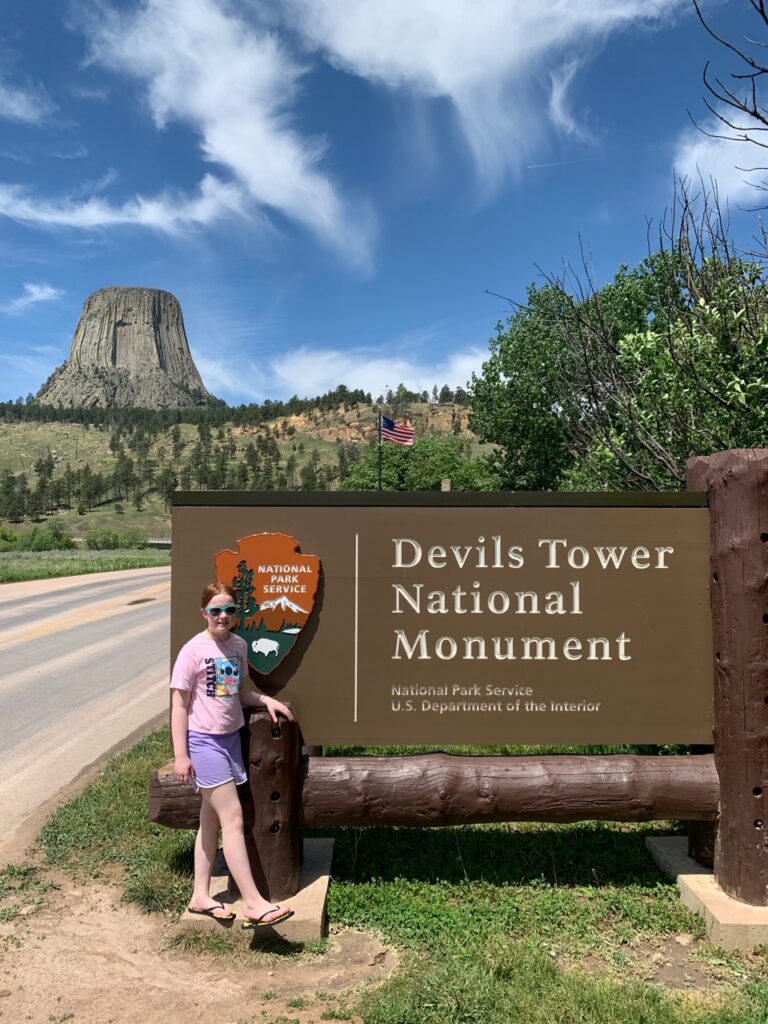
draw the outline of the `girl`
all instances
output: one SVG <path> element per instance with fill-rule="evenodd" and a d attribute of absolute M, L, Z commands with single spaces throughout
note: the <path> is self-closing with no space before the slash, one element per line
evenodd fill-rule
<path fill-rule="evenodd" d="M 288 707 L 271 697 L 250 693 L 239 686 L 248 668 L 246 640 L 230 632 L 236 612 L 236 599 L 233 587 L 214 581 L 203 589 L 200 608 L 207 627 L 187 642 L 180 651 L 172 673 L 171 727 L 177 779 L 194 784 L 203 797 L 194 854 L 194 888 L 188 911 L 226 921 L 236 917 L 231 905 L 211 900 L 209 893 L 220 828 L 225 861 L 241 893 L 245 928 L 273 925 L 285 920 L 294 913 L 286 906 L 270 904 L 259 892 L 252 875 L 245 845 L 242 810 L 235 786 L 246 781 L 247 776 L 241 752 L 239 732 L 244 723 L 242 705 L 266 707 L 274 723 L 279 713 L 291 722 L 293 717 Z"/>

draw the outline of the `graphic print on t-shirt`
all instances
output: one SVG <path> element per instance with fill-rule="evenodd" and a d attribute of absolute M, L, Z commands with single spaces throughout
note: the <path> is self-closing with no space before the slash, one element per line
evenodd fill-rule
<path fill-rule="evenodd" d="M 205 658 L 207 676 L 206 681 L 206 695 L 210 697 L 222 697 L 229 698 L 237 694 L 239 690 L 241 673 L 241 657 L 237 655 L 232 658 L 225 657 Z"/>

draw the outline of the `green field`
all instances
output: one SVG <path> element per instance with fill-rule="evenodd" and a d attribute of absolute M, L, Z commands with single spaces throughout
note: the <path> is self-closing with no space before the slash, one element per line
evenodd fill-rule
<path fill-rule="evenodd" d="M 144 549 L 116 549 L 104 551 L 72 550 L 43 552 L 0 552 L 0 583 L 22 582 L 26 580 L 43 579 L 146 567 L 170 565 L 170 552 L 166 550 Z"/>

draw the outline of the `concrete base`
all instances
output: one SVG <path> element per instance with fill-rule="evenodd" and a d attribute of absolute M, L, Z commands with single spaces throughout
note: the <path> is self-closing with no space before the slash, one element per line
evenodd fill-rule
<path fill-rule="evenodd" d="M 293 917 L 276 926 L 243 930 L 241 924 L 244 919 L 239 898 L 234 900 L 228 892 L 228 874 L 214 874 L 210 890 L 211 898 L 232 904 L 238 919 L 223 923 L 204 916 L 190 914 L 187 910 L 181 917 L 179 927 L 212 930 L 225 928 L 242 937 L 244 943 L 267 941 L 273 941 L 277 937 L 292 943 L 302 943 L 320 939 L 327 934 L 326 907 L 334 840 L 327 838 L 304 839 L 304 858 L 301 868 L 299 891 L 296 895 L 282 902 L 289 904 L 294 913 Z M 217 860 L 217 869 L 225 872 L 226 868 L 221 857 Z"/>
<path fill-rule="evenodd" d="M 683 836 L 646 838 L 646 845 L 660 870 L 669 877 L 676 878 L 683 904 L 704 917 L 708 940 L 727 950 L 750 951 L 760 945 L 768 944 L 768 907 L 757 907 L 743 903 L 727 895 L 716 882 L 712 872 L 688 856 L 688 839 Z"/>

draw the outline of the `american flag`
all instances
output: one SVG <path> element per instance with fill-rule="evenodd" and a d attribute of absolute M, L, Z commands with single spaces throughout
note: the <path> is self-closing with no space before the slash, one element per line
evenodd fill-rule
<path fill-rule="evenodd" d="M 394 421 L 382 415 L 381 420 L 380 433 L 382 438 L 401 445 L 409 446 L 414 444 L 415 430 L 413 427 L 401 422 Z"/>

